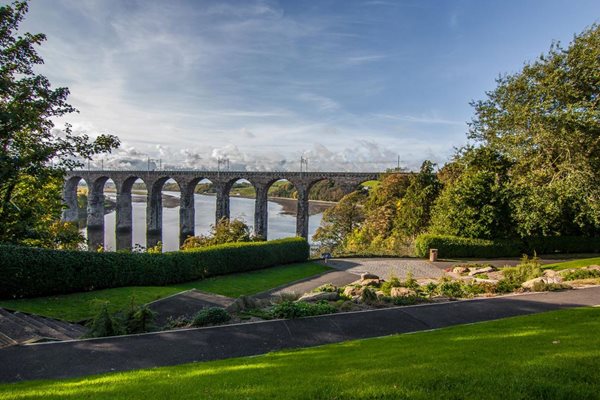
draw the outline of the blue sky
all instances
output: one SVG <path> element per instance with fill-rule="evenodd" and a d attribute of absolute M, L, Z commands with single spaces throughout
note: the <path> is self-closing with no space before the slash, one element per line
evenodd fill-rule
<path fill-rule="evenodd" d="M 122 149 L 104 158 L 105 165 L 129 167 L 145 163 L 146 157 L 163 158 L 163 164 L 189 168 L 214 168 L 219 157 L 228 157 L 233 168 L 298 170 L 300 156 L 308 157 L 310 170 L 379 170 L 394 166 L 398 154 L 406 167 L 414 169 L 426 158 L 443 164 L 456 147 L 466 143 L 467 121 L 473 116 L 469 101 L 481 98 L 495 86 L 494 80 L 500 73 L 513 73 L 548 49 L 554 39 L 567 44 L 574 35 L 600 19 L 600 0 L 510 0 L 496 1 L 466 0 L 394 1 L 390 0 L 234 1 L 32 0 L 23 30 L 46 33 L 49 39 L 39 50 L 47 64 L 39 68 L 55 86 L 69 86 L 71 103 L 81 111 L 66 118 L 78 132 L 116 134 L 122 139 Z"/>

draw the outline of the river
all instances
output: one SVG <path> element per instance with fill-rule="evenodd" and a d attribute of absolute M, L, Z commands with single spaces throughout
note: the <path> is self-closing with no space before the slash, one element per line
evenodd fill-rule
<path fill-rule="evenodd" d="M 268 240 L 295 236 L 296 226 L 296 216 L 282 205 L 273 201 L 268 201 Z M 216 209 L 215 196 L 194 194 L 195 206 L 195 231 L 197 235 L 208 233 L 214 221 Z M 167 202 L 163 202 L 163 231 L 162 235 L 163 251 L 172 251 L 179 249 L 179 206 L 173 207 L 164 206 Z M 133 225 L 132 236 L 133 246 L 138 245 L 146 247 L 146 208 L 145 195 L 133 195 Z M 230 197 L 230 218 L 240 218 L 252 228 L 255 203 L 254 199 Z M 116 249 L 115 224 L 115 211 L 105 214 L 104 245 L 105 250 L 113 251 Z M 309 239 L 313 235 L 320 224 L 323 214 L 319 212 L 310 216 L 309 221 Z M 163 191 L 164 195 L 179 198 L 179 192 Z M 114 194 L 106 193 L 107 198 L 114 200 Z"/>

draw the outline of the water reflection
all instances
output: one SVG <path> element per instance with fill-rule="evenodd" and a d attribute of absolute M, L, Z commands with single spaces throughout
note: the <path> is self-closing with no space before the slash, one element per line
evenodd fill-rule
<path fill-rule="evenodd" d="M 161 240 L 164 252 L 176 250 L 180 247 L 179 228 L 179 207 L 163 207 L 163 224 L 162 235 L 152 235 L 146 239 L 146 208 L 145 195 L 133 196 L 132 211 L 133 226 L 131 231 L 120 231 L 115 236 L 115 211 L 105 214 L 105 225 L 104 234 L 100 231 L 87 231 L 89 249 L 95 249 L 101 245 L 107 250 L 111 251 L 131 248 L 136 246 L 149 247 L 154 246 Z M 270 240 L 286 237 L 295 236 L 296 226 L 296 216 L 285 210 L 283 206 L 273 201 L 268 201 L 268 236 Z M 195 195 L 195 234 L 207 234 L 214 223 L 216 203 L 214 196 L 202 195 Z M 240 218 L 253 229 L 254 199 L 231 197 L 231 218 Z M 322 212 L 309 217 L 309 237 L 313 235 L 322 220 Z M 179 192 L 163 192 L 167 196 L 179 197 Z M 114 200 L 114 195 L 107 193 L 107 198 Z"/>

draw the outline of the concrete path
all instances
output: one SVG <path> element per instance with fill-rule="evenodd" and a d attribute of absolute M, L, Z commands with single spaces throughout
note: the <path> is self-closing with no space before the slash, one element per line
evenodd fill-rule
<path fill-rule="evenodd" d="M 300 295 L 310 291 L 322 285 L 330 283 L 336 286 L 345 286 L 361 278 L 360 276 L 355 274 L 343 271 L 332 271 L 326 273 L 281 286 L 259 294 L 255 295 L 255 297 L 266 298 L 284 293 L 294 293 Z"/>
<path fill-rule="evenodd" d="M 83 376 L 114 371 L 121 371 L 227 358 L 262 354 L 280 349 L 306 347 L 357 339 L 425 330 L 573 307 L 600 305 L 600 286 L 585 289 L 511 296 L 348 313 L 344 313 L 293 320 L 275 320 L 262 322 L 119 337 L 10 347 L 0 351 L 0 382 L 11 382 L 36 379 L 51 379 Z"/>

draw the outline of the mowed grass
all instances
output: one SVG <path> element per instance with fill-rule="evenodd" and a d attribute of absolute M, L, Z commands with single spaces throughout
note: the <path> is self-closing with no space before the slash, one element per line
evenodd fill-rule
<path fill-rule="evenodd" d="M 600 265 L 600 257 L 593 258 L 589 258 L 581 259 L 565 262 L 552 264 L 548 264 L 543 266 L 544 269 L 563 270 L 567 269 L 582 268 L 592 265 Z"/>
<path fill-rule="evenodd" d="M 136 304 L 144 304 L 185 290 L 196 289 L 235 298 L 241 295 L 252 295 L 297 280 L 325 272 L 331 268 L 312 262 L 301 263 L 279 266 L 250 272 L 212 277 L 202 280 L 164 286 L 124 287 L 77 293 L 28 299 L 8 300 L 0 301 L 0 307 L 11 309 L 74 322 L 91 318 L 97 309 L 98 303 L 109 301 L 111 311 L 123 310 L 131 304 L 132 296 Z"/>
<path fill-rule="evenodd" d="M 600 389 L 600 308 L 580 308 L 442 329 L 434 331 L 349 342 L 293 351 L 282 351 L 256 357 L 233 359 L 94 376 L 68 380 L 38 381 L 0 386 L 0 398 L 11 399 L 297 399 L 599 399 Z"/>

